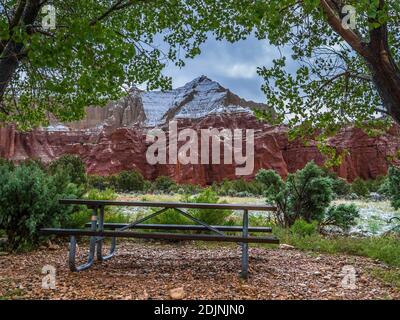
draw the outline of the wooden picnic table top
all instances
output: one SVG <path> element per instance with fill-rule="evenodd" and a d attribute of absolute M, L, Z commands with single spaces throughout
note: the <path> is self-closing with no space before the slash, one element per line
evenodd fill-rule
<path fill-rule="evenodd" d="M 261 211 L 276 211 L 276 207 L 272 206 L 265 205 L 247 204 L 223 204 L 201 203 L 170 202 L 158 202 L 128 201 L 106 200 L 96 200 L 74 199 L 59 199 L 60 204 L 66 204 L 85 205 L 89 207 L 112 206 L 123 206 L 146 207 L 175 208 L 196 209 L 217 209 L 238 210 Z"/>

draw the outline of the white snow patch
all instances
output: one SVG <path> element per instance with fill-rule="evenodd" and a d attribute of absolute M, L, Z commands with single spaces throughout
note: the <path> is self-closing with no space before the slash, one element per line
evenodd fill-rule
<path fill-rule="evenodd" d="M 51 125 L 47 127 L 46 126 L 46 131 L 54 132 L 65 131 L 70 131 L 70 127 L 69 129 L 68 127 L 64 125 L 59 124 L 57 125 Z"/>
<path fill-rule="evenodd" d="M 218 83 L 202 76 L 186 84 L 182 87 L 166 92 L 157 91 L 149 92 L 139 92 L 142 100 L 145 113 L 147 118 L 146 125 L 151 126 L 155 126 L 162 124 L 168 111 L 182 105 L 182 109 L 176 114 L 176 118 L 200 118 L 210 114 L 223 113 L 230 113 L 251 112 L 249 109 L 233 105 L 224 106 L 224 101 L 226 97 L 227 91 L 222 88 Z"/>

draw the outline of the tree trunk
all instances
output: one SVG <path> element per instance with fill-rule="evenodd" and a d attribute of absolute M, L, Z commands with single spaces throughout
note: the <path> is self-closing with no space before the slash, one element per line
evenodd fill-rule
<path fill-rule="evenodd" d="M 371 32 L 371 41 L 369 45 L 369 50 L 370 52 L 366 58 L 367 64 L 372 74 L 373 82 L 381 98 L 383 104 L 388 113 L 400 125 L 400 71 L 399 67 L 394 60 L 389 47 L 388 41 L 387 26 L 383 26 Z"/>
<path fill-rule="evenodd" d="M 17 43 L 11 39 L 4 44 L 3 43 L 4 48 L 1 53 L 0 58 L 0 101 L 2 101 L 4 95 L 12 79 L 16 72 L 23 53 L 24 47 L 22 43 Z M 31 34 L 31 27 L 35 21 L 38 16 L 41 5 L 39 0 L 31 0 L 26 2 L 20 19 L 16 25 L 23 25 L 27 26 L 27 32 Z M 9 31 L 12 33 L 12 30 Z"/>
<path fill-rule="evenodd" d="M 359 55 L 363 57 L 371 73 L 372 77 L 373 83 L 380 96 L 383 105 L 389 115 L 400 125 L 400 71 L 399 67 L 394 60 L 388 42 L 388 29 L 386 23 L 377 28 L 370 31 L 370 43 L 365 43 L 362 36 L 357 31 L 344 28 L 342 22 L 343 15 L 342 10 L 344 3 L 340 0 L 320 0 L 321 8 L 327 17 L 327 21 L 334 31 L 344 39 Z M 386 2 L 386 0 L 379 0 L 379 10 L 384 10 Z M 369 22 L 377 22 L 373 20 Z"/>

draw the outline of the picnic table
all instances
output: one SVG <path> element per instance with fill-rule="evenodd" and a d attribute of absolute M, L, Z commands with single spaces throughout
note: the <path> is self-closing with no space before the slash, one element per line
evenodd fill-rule
<path fill-rule="evenodd" d="M 164 202 L 115 201 L 101 200 L 63 199 L 59 203 L 67 205 L 84 205 L 93 210 L 91 220 L 87 225 L 87 229 L 73 229 L 45 228 L 41 229 L 41 235 L 47 235 L 66 236 L 70 237 L 70 245 L 68 261 L 70 270 L 75 272 L 86 270 L 92 266 L 96 255 L 99 261 L 110 260 L 116 253 L 116 238 L 162 239 L 171 240 L 192 240 L 226 242 L 235 242 L 240 244 L 242 248 L 242 255 L 241 260 L 242 266 L 241 277 L 248 278 L 248 243 L 269 243 L 278 244 L 279 240 L 271 235 L 265 236 L 252 236 L 248 233 L 271 233 L 271 227 L 249 227 L 249 211 L 276 211 L 276 207 L 263 205 L 241 204 L 221 204 L 199 203 Z M 236 210 L 242 212 L 242 226 L 216 226 L 210 225 L 196 218 L 184 209 L 209 209 Z M 105 206 L 120 206 L 158 208 L 158 210 L 131 223 L 124 224 L 118 223 L 104 223 Z M 149 224 L 144 222 L 171 209 L 175 210 L 195 223 L 191 225 Z M 77 239 L 81 236 L 90 236 L 88 259 L 83 265 L 76 266 L 76 255 Z M 170 230 L 179 231 L 199 231 L 196 233 L 177 233 L 157 232 L 129 231 L 129 229 L 166 231 Z M 111 237 L 111 246 L 107 255 L 103 255 L 103 245 L 106 237 Z M 238 233 L 242 235 L 228 235 L 224 232 Z M 204 231 L 212 232 L 207 234 L 197 233 Z"/>

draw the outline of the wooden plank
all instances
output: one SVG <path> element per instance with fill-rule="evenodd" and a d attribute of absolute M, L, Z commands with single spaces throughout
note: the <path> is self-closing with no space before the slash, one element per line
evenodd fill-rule
<path fill-rule="evenodd" d="M 170 230 L 177 230 L 198 231 L 210 231 L 205 226 L 199 225 L 187 225 L 165 224 L 138 224 L 131 229 L 147 229 Z M 213 225 L 212 227 L 220 231 L 227 232 L 242 232 L 243 228 L 242 226 L 219 226 Z M 273 231 L 271 227 L 249 227 L 249 232 L 269 233 Z M 121 223 L 105 223 L 104 228 L 113 230 L 127 226 L 129 224 Z M 88 223 L 84 226 L 90 227 L 91 223 Z"/>
<path fill-rule="evenodd" d="M 41 235 L 76 236 L 85 236 L 108 237 L 123 237 L 130 238 L 153 239 L 180 240 L 191 240 L 206 241 L 229 242 L 261 243 L 270 243 L 279 244 L 279 240 L 275 236 L 261 237 L 250 237 L 246 238 L 239 236 L 226 236 L 216 235 L 194 234 L 185 234 L 163 233 L 125 232 L 127 231 L 96 231 L 72 229 L 60 229 L 46 228 L 41 230 Z"/>
<path fill-rule="evenodd" d="M 85 205 L 89 207 L 110 206 L 125 206 L 148 207 L 175 208 L 198 209 L 216 209 L 239 210 L 264 211 L 276 211 L 276 207 L 272 206 L 249 204 L 221 204 L 199 203 L 166 202 L 152 202 L 130 201 L 101 200 L 69 199 L 63 199 L 59 200 L 59 204 L 66 204 Z"/>

